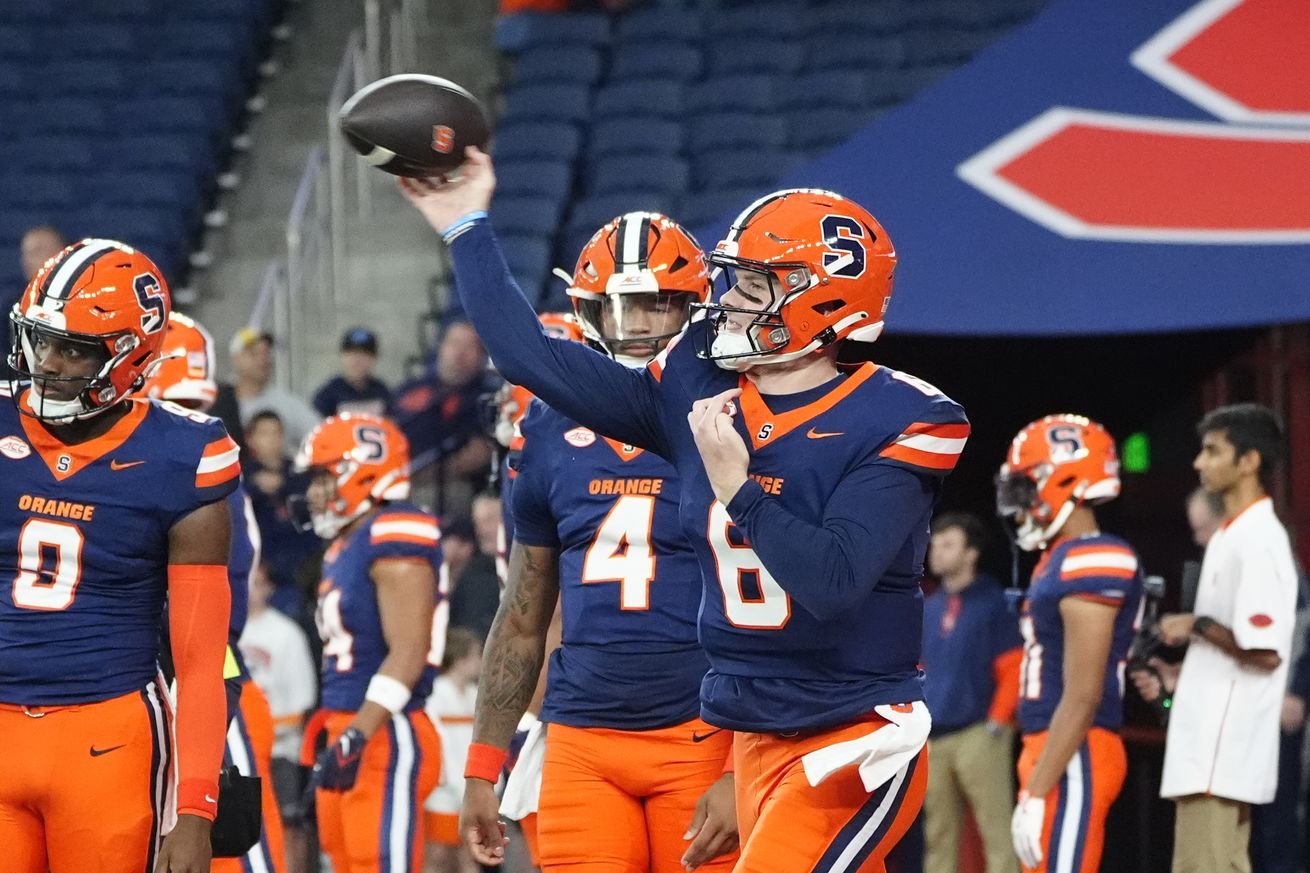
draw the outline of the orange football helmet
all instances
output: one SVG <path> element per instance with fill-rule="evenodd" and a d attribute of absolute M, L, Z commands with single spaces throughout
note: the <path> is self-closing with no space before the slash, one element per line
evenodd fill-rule
<path fill-rule="evenodd" d="M 707 257 L 711 264 L 726 271 L 730 287 L 737 284 L 736 274 L 742 270 L 764 275 L 771 296 L 760 309 L 712 303 L 702 307 L 714 321 L 715 328 L 701 354 L 726 369 L 743 370 L 758 364 L 795 360 L 844 339 L 872 342 L 882 333 L 884 315 L 890 300 L 897 257 L 888 235 L 873 215 L 857 204 L 831 191 L 815 189 L 786 189 L 769 194 L 748 206 L 735 220 L 726 238 Z M 729 330 L 731 314 L 750 318 L 743 330 Z"/>
<path fill-rule="evenodd" d="M 30 380 L 32 386 L 19 410 L 57 425 L 91 417 L 108 409 L 140 387 L 145 369 L 161 349 L 171 308 L 169 289 L 158 268 L 146 255 L 118 242 L 101 239 L 86 239 L 69 246 L 45 263 L 33 278 L 10 314 L 15 339 L 7 362 L 20 380 Z M 40 361 L 53 340 L 96 362 L 103 361 L 92 375 L 63 376 L 42 367 Z M 19 395 L 16 384 L 11 386 L 16 399 Z"/>
<path fill-rule="evenodd" d="M 1120 494 L 1119 462 L 1115 442 L 1103 426 L 1083 416 L 1060 414 L 1047 416 L 1024 427 L 1014 438 L 996 479 L 998 515 L 1014 523 L 1016 544 L 1028 551 L 1044 548 L 1055 538 L 1075 508 L 1081 504 L 1095 505 L 1112 500 Z"/>
<path fill-rule="evenodd" d="M 169 318 L 160 355 L 147 369 L 146 381 L 140 392 L 149 398 L 169 401 L 204 412 L 211 408 L 217 397 L 217 385 L 213 376 L 215 368 L 212 336 L 197 322 L 179 312 L 171 312 Z"/>
<path fill-rule="evenodd" d="M 703 251 L 693 236 L 671 218 L 655 212 L 629 212 L 613 219 L 598 230 L 582 250 L 572 278 L 558 271 L 568 283 L 576 318 L 585 338 L 610 356 L 630 366 L 643 366 L 686 326 L 693 305 L 709 298 L 710 278 Z"/>
<path fill-rule="evenodd" d="M 519 429 L 519 425 L 534 395 L 526 388 L 506 382 L 494 395 L 496 410 L 492 436 L 503 447 L 513 450 L 521 449 L 523 440 Z M 538 317 L 544 331 L 552 337 L 580 342 L 584 341 L 584 335 L 573 315 L 569 313 L 541 313 Z"/>
<path fill-rule="evenodd" d="M 410 491 L 408 441 L 401 431 L 388 420 L 372 415 L 353 413 L 343 413 L 325 420 L 306 437 L 295 460 L 296 471 L 313 475 L 327 474 L 333 485 L 321 501 L 310 500 L 309 513 L 314 532 L 324 539 L 332 539 L 348 524 L 382 501 L 407 499 Z"/>

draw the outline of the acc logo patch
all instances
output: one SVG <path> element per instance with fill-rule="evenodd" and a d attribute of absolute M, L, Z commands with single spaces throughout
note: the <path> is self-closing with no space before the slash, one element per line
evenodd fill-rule
<path fill-rule="evenodd" d="M 0 439 L 0 453 L 9 458 L 16 460 L 28 457 L 31 453 L 31 447 L 19 437 L 11 435 Z"/>
<path fill-rule="evenodd" d="M 1252 625 L 1258 628 L 1264 628 L 1273 624 L 1273 620 L 1270 616 L 1263 614 L 1258 614 L 1250 616 L 1249 620 Z"/>
<path fill-rule="evenodd" d="M 578 448 L 584 448 L 593 444 L 596 440 L 595 433 L 591 430 L 583 427 L 579 427 L 569 431 L 564 434 L 564 440 L 571 445 Z"/>

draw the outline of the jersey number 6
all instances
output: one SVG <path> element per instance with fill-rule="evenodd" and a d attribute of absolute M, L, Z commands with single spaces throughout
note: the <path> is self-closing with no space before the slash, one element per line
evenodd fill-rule
<path fill-rule="evenodd" d="M 738 542 L 734 542 L 735 526 L 722 503 L 714 501 L 711 505 L 708 523 L 708 541 L 715 558 L 718 581 L 723 593 L 725 616 L 734 627 L 773 630 L 780 629 L 787 624 L 791 611 L 790 598 L 765 567 L 759 557 L 738 533 Z M 749 595 L 746 590 L 748 586 L 754 589 Z"/>
<path fill-rule="evenodd" d="M 14 578 L 12 595 L 15 605 L 23 608 L 46 611 L 60 611 L 68 608 L 73 602 L 80 579 L 83 534 L 77 526 L 63 522 L 35 518 L 27 520 L 19 533 L 18 558 L 19 574 Z M 43 573 L 43 564 L 48 550 L 53 553 L 54 569 Z"/>

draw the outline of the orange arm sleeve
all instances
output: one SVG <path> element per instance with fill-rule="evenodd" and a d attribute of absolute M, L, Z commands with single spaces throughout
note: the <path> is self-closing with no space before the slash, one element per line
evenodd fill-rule
<path fill-rule="evenodd" d="M 1014 720 L 1019 694 L 1019 683 L 1022 653 L 1022 647 L 1016 647 L 997 656 L 993 663 L 993 674 L 996 687 L 988 714 L 988 719 L 999 724 L 1008 724 Z"/>
<path fill-rule="evenodd" d="M 226 731 L 226 703 L 223 673 L 231 599 L 227 568 L 221 565 L 168 565 L 168 587 L 171 643 L 177 678 L 177 703 L 175 721 L 176 749 L 176 771 L 178 775 L 178 813 L 196 815 L 213 821 L 217 810 L 218 776 L 222 761 Z"/>

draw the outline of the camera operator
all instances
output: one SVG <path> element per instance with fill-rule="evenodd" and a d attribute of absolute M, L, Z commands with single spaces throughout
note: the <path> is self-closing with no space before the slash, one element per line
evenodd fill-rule
<path fill-rule="evenodd" d="M 1202 445 L 1194 464 L 1204 490 L 1222 496 L 1225 520 L 1207 543 L 1193 612 L 1164 616 L 1159 632 L 1166 645 L 1190 644 L 1176 682 L 1167 737 L 1161 795 L 1177 802 L 1173 872 L 1249 870 L 1250 805 L 1273 801 L 1278 779 L 1279 727 L 1295 618 L 1297 578 L 1287 533 L 1275 514 L 1268 491 L 1273 471 L 1283 456 L 1283 434 L 1270 409 L 1248 404 L 1220 408 L 1208 414 L 1198 427 Z M 1134 677 L 1145 698 L 1159 694 L 1157 682 Z"/>

